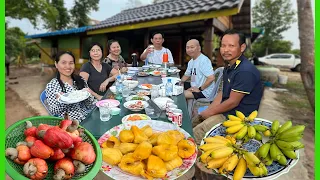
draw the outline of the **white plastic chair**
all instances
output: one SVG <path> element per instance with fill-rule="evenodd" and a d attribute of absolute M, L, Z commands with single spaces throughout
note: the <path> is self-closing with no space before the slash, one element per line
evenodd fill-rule
<path fill-rule="evenodd" d="M 218 77 L 216 79 L 214 88 L 212 92 L 213 94 L 212 99 L 202 98 L 196 99 L 198 100 L 192 99 L 188 99 L 188 110 L 190 118 L 192 118 L 193 108 L 194 110 L 194 105 L 199 102 L 202 103 L 208 103 L 212 102 L 215 98 L 217 96 L 221 81 L 222 81 L 222 78 L 224 67 L 220 67 L 215 70 L 215 75 L 216 77 L 218 73 Z"/>

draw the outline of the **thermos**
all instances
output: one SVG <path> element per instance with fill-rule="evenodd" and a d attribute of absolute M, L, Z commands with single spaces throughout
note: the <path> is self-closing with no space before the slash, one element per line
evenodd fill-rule
<path fill-rule="evenodd" d="M 131 55 L 132 63 L 132 67 L 138 67 L 137 54 L 136 53 L 132 53 Z"/>

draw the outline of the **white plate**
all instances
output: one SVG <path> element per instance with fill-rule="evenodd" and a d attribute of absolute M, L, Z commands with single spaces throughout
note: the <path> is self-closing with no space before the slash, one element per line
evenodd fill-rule
<path fill-rule="evenodd" d="M 147 96 L 140 96 L 136 95 L 132 95 L 128 97 L 127 96 L 126 101 L 130 101 L 134 99 L 131 99 L 135 97 L 140 97 L 144 99 L 144 100 L 141 101 L 148 101 L 150 98 Z"/>
<path fill-rule="evenodd" d="M 169 102 L 174 102 L 171 98 L 165 97 L 159 97 L 157 98 L 156 98 L 153 100 L 158 107 L 162 110 L 165 110 L 166 106 L 166 104 L 169 100 Z"/>
<path fill-rule="evenodd" d="M 137 112 L 143 110 L 144 108 L 149 106 L 149 105 L 146 101 L 136 100 L 131 100 L 133 101 L 128 101 L 123 104 L 125 108 L 129 109 L 129 110 Z M 134 108 L 134 109 L 129 107 L 129 106 L 139 102 L 140 101 L 143 105 L 143 107 L 141 108 Z"/>
<path fill-rule="evenodd" d="M 190 140 L 190 141 L 194 142 L 194 140 L 188 132 L 181 128 L 174 125 L 174 124 L 161 121 L 151 120 L 144 120 L 142 121 L 138 121 L 130 122 L 128 121 L 124 123 L 114 127 L 105 133 L 99 138 L 98 142 L 100 145 L 104 142 L 111 136 L 118 137 L 121 131 L 125 129 L 130 129 L 133 124 L 141 128 L 149 124 L 154 132 L 164 132 L 170 130 L 177 130 L 183 133 L 186 139 Z M 117 165 L 113 166 L 103 161 L 102 163 L 101 170 L 108 176 L 112 179 L 121 180 L 146 180 L 140 176 L 135 176 L 129 173 L 122 171 Z M 194 164 L 196 160 L 198 151 L 196 146 L 196 152 L 189 158 L 183 159 L 183 163 L 180 167 L 176 168 L 171 171 L 167 172 L 165 178 L 153 178 L 156 180 L 161 180 L 165 179 L 170 180 L 176 179 L 180 177 L 188 171 Z"/>
<path fill-rule="evenodd" d="M 145 96 L 150 95 L 150 91 L 144 90 L 137 90 L 137 95 L 140 96 Z"/>
<path fill-rule="evenodd" d="M 150 90 L 151 88 L 146 87 L 148 86 L 143 86 L 141 83 L 138 87 L 141 89 L 143 89 Z M 151 85 L 152 85 L 152 84 L 151 83 Z"/>
<path fill-rule="evenodd" d="M 153 68 L 160 68 L 162 66 L 157 64 L 153 64 L 148 67 Z"/>
<path fill-rule="evenodd" d="M 154 74 L 154 71 L 150 72 L 151 75 L 156 76 L 160 76 L 161 74 L 161 72 L 160 71 L 156 71 L 160 73 L 158 74 Z"/>
<path fill-rule="evenodd" d="M 74 91 L 60 95 L 60 98 L 59 96 L 58 100 L 60 103 L 69 104 L 77 103 L 82 101 L 86 99 L 90 96 L 90 93 L 88 91 L 82 90 L 76 90 L 78 91 Z"/>
<path fill-rule="evenodd" d="M 140 119 L 143 120 L 151 120 L 151 118 L 145 114 L 132 114 L 128 115 L 122 118 L 122 123 L 129 122 L 141 121 L 139 120 L 131 121 L 127 119 L 131 116 L 136 115 L 142 116 L 140 115 L 142 115 L 146 117 L 146 119 Z"/>

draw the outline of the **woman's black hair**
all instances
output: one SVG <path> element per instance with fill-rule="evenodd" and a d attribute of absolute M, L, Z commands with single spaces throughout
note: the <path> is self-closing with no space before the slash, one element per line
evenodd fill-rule
<path fill-rule="evenodd" d="M 112 43 L 116 42 L 119 43 L 119 41 L 114 39 L 110 39 L 109 41 L 108 39 L 107 46 L 109 52 L 110 50 L 110 46 L 111 48 Z"/>
<path fill-rule="evenodd" d="M 78 90 L 80 90 L 84 88 L 85 88 L 85 83 L 83 79 L 82 80 L 81 76 L 77 75 L 73 73 L 71 75 L 72 79 L 75 83 L 75 87 L 76 86 Z M 60 60 L 60 57 L 65 54 L 67 54 L 71 56 L 72 56 L 74 62 L 75 64 L 75 57 L 72 52 L 66 51 L 62 51 L 58 52 L 56 56 L 55 61 L 57 64 Z M 57 79 L 59 83 L 61 88 L 62 88 L 62 92 L 66 93 L 66 90 L 64 84 L 61 80 L 59 71 L 57 71 Z"/>
<path fill-rule="evenodd" d="M 90 52 L 90 51 L 92 48 L 92 47 L 96 45 L 100 47 L 102 54 L 102 56 L 101 61 L 103 59 L 104 55 L 103 47 L 100 43 L 96 42 L 92 42 L 89 48 L 89 52 L 88 50 L 89 56 L 89 61 L 91 61 Z"/>

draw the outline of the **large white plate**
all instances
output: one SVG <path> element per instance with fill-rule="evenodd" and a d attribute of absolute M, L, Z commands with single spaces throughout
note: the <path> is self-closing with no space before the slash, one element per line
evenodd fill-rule
<path fill-rule="evenodd" d="M 74 91 L 67 93 L 65 93 L 59 96 L 58 100 L 60 103 L 69 104 L 77 103 L 82 101 L 86 99 L 90 96 L 90 93 L 88 91 L 82 90 L 76 90 L 78 91 Z"/>
<path fill-rule="evenodd" d="M 140 119 L 143 120 L 151 120 L 151 118 L 145 114 L 128 114 L 130 115 L 126 115 L 126 116 L 122 118 L 122 123 L 128 122 L 132 122 L 131 123 L 136 121 L 132 121 L 128 120 L 129 117 L 135 115 L 140 115 L 138 116 L 142 115 L 146 117 L 146 119 Z M 140 120 L 135 120 L 138 121 Z"/>
<path fill-rule="evenodd" d="M 167 102 L 174 102 L 171 98 L 165 97 L 160 97 L 156 98 L 153 100 L 156 105 L 162 110 L 165 110 Z"/>
<path fill-rule="evenodd" d="M 287 157 L 287 165 L 285 166 L 280 165 L 278 162 L 274 161 L 273 162 L 270 166 L 266 166 L 268 170 L 268 175 L 264 177 L 257 177 L 253 175 L 252 174 L 248 168 L 243 178 L 241 179 L 248 180 L 271 180 L 276 179 L 280 176 L 289 172 L 290 169 L 295 166 L 299 159 L 299 151 L 297 150 L 296 149 L 297 159 L 288 159 Z M 206 133 L 205 138 L 214 136 L 218 135 L 226 137 L 226 131 L 225 133 L 226 128 L 220 123 L 216 125 L 211 129 L 211 130 Z M 258 150 L 258 149 L 262 144 L 261 142 L 254 139 L 252 139 L 248 141 L 249 142 L 243 144 L 242 147 L 250 152 L 254 152 Z M 249 123 L 253 125 L 256 124 L 260 124 L 265 125 L 269 127 L 271 127 L 272 122 L 271 121 L 260 118 L 255 118 L 254 122 Z M 264 143 L 268 141 L 268 138 L 263 136 L 262 142 Z M 233 175 L 231 172 L 227 177 L 231 179 L 232 179 Z M 204 144 L 204 140 L 202 140 L 200 145 Z M 213 169 L 217 172 L 219 171 L 215 169 Z"/>
<path fill-rule="evenodd" d="M 132 111 L 137 112 L 143 110 L 144 108 L 149 106 L 149 105 L 146 101 L 136 100 L 130 100 L 132 101 L 128 101 L 123 104 L 125 108 L 126 108 Z M 143 106 L 142 108 L 138 108 L 134 109 L 129 107 L 131 105 L 139 102 L 140 101 L 141 101 L 143 105 Z"/>
<path fill-rule="evenodd" d="M 135 99 L 132 98 L 139 97 L 145 99 L 142 101 L 148 101 L 150 98 L 147 96 L 142 96 L 134 95 L 130 95 L 132 96 L 128 96 L 126 99 L 126 101 L 130 101 Z M 137 100 L 136 98 L 135 100 Z"/>
<path fill-rule="evenodd" d="M 120 132 L 125 129 L 130 129 L 132 125 L 136 125 L 140 128 L 144 127 L 142 126 L 150 125 L 153 131 L 156 132 L 164 132 L 168 130 L 177 130 L 183 133 L 186 139 L 188 139 L 194 142 L 194 140 L 189 133 L 173 124 L 161 121 L 151 120 L 145 120 L 143 121 L 127 122 L 114 127 L 108 131 L 103 135 L 99 138 L 98 142 L 100 145 L 105 141 L 111 136 L 113 136 L 118 137 Z M 140 176 L 135 176 L 131 174 L 127 173 L 123 171 L 117 166 L 113 166 L 103 161 L 102 164 L 102 168 L 101 168 L 104 173 L 110 177 L 117 180 L 141 180 L 145 179 Z M 184 159 L 183 158 L 183 163 L 180 167 L 176 168 L 171 171 L 167 172 L 165 178 L 160 179 L 162 180 L 166 179 L 169 180 L 176 179 L 183 175 L 184 174 L 192 167 L 196 160 L 198 151 L 196 147 L 196 151 L 191 157 Z M 154 178 L 157 180 L 160 180 L 158 179 Z"/>
<path fill-rule="evenodd" d="M 140 89 L 143 89 L 149 90 L 152 89 L 146 86 L 143 85 L 145 84 L 141 84 L 138 86 Z M 152 85 L 151 83 L 150 85 Z"/>

